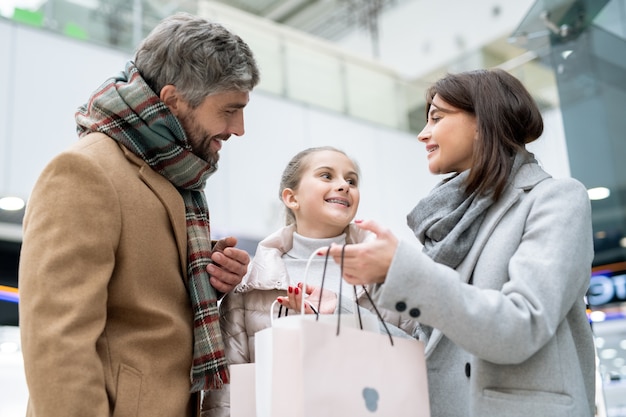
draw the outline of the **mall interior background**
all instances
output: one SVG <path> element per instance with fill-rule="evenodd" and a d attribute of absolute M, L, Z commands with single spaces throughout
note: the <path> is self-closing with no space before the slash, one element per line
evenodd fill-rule
<path fill-rule="evenodd" d="M 263 77 L 246 110 L 246 134 L 225 144 L 218 172 L 210 179 L 206 189 L 216 234 L 238 236 L 252 256 L 257 241 L 280 226 L 283 218 L 277 192 L 280 173 L 291 156 L 305 147 L 331 144 L 345 150 L 358 161 L 363 172 L 362 199 L 358 217 L 377 219 L 403 238 L 413 239 L 405 223 L 406 212 L 439 180 L 427 172 L 424 147 L 414 137 L 424 124 L 424 90 L 429 83 L 447 72 L 498 66 L 521 78 L 541 107 L 547 125 L 543 136 L 531 149 L 554 177 L 574 176 L 590 190 L 608 190 L 604 198 L 592 202 L 596 254 L 588 299 L 598 344 L 603 393 L 606 397 L 607 416 L 626 415 L 626 397 L 622 381 L 626 378 L 626 329 L 623 304 L 626 299 L 626 240 L 625 236 L 626 130 L 626 0 L 437 0 L 178 0 L 1 0 L 0 5 L 0 197 L 18 197 L 25 200 L 45 162 L 76 140 L 73 113 L 100 83 L 123 68 L 138 43 L 160 19 L 180 9 L 215 19 L 239 34 L 254 49 Z M 0 210 L 0 340 L 0 366 L 20 355 L 5 325 L 16 324 L 17 272 L 23 210 Z M 1 407 L 16 386 L 10 378 L 20 378 L 19 364 L 14 367 L 16 374 L 0 373 L 0 416 L 9 415 Z"/>

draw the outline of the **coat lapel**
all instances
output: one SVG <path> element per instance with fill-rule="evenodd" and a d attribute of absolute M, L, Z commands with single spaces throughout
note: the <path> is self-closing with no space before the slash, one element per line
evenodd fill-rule
<path fill-rule="evenodd" d="M 139 166 L 139 176 L 144 182 L 154 193 L 164 206 L 169 218 L 177 245 L 182 273 L 186 283 L 187 281 L 187 234 L 185 216 L 185 209 L 183 199 L 178 191 L 167 179 L 151 168 L 141 159 L 124 147 L 121 146 L 127 158 L 135 164 Z"/>

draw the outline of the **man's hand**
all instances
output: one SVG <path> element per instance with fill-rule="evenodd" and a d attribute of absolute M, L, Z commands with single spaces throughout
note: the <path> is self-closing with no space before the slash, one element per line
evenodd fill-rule
<path fill-rule="evenodd" d="M 224 294 L 229 292 L 239 284 L 246 273 L 250 258 L 247 252 L 241 249 L 235 248 L 238 240 L 234 237 L 227 237 L 217 241 L 213 248 L 211 256 L 212 263 L 207 266 L 207 271 L 210 275 L 210 283 L 216 290 Z"/>

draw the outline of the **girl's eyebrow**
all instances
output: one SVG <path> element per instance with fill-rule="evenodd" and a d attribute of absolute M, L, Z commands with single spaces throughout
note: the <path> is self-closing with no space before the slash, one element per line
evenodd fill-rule
<path fill-rule="evenodd" d="M 322 170 L 335 172 L 335 169 L 331 167 L 325 166 L 321 166 L 314 169 L 315 172 Z M 348 175 L 352 175 L 358 178 L 359 177 L 357 172 L 355 171 L 350 171 L 349 170 Z"/>
<path fill-rule="evenodd" d="M 319 166 L 315 168 L 314 167 L 314 171 L 326 170 L 329 171 L 334 171 L 334 168 L 327 166 Z"/>

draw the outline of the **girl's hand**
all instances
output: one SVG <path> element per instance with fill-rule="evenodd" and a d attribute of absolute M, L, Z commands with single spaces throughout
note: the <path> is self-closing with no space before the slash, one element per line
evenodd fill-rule
<path fill-rule="evenodd" d="M 319 305 L 319 314 L 334 314 L 337 304 L 337 295 L 332 291 L 318 287 L 307 285 L 303 292 L 303 283 L 299 283 L 294 287 L 289 287 L 287 296 L 282 296 L 277 298 L 278 302 L 282 305 L 290 309 L 300 312 L 303 294 L 305 301 L 305 314 L 316 314 Z M 323 298 L 320 305 L 320 295 Z"/>

